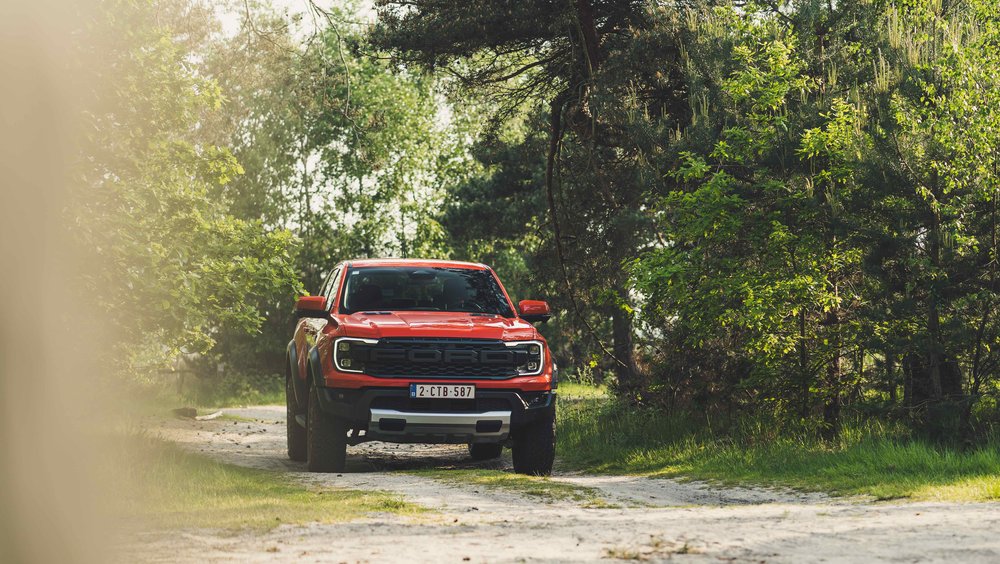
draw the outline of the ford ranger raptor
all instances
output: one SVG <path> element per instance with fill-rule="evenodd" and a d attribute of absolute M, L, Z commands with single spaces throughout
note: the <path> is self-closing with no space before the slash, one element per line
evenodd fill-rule
<path fill-rule="evenodd" d="M 527 299 L 514 306 L 494 271 L 486 265 L 453 261 L 384 259 L 347 261 L 333 268 L 317 295 L 299 298 L 296 305 L 297 320 L 293 338 L 287 348 L 286 394 L 288 455 L 293 460 L 304 461 L 311 472 L 344 472 L 347 446 L 369 441 L 438 444 L 467 444 L 473 460 L 499 458 L 505 445 L 510 448 L 515 472 L 544 476 L 551 472 L 555 450 L 555 409 L 557 370 L 546 342 L 532 324 L 549 320 L 548 304 Z"/>

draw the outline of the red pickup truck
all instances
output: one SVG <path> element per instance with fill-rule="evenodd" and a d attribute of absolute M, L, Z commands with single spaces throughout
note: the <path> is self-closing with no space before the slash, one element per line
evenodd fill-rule
<path fill-rule="evenodd" d="M 515 472 L 538 475 L 550 474 L 554 458 L 557 369 L 546 342 L 532 324 L 549 320 L 549 306 L 543 301 L 523 300 L 516 309 L 493 270 L 486 265 L 453 261 L 388 259 L 348 261 L 334 267 L 317 296 L 300 297 L 296 305 L 298 320 L 292 341 L 288 344 L 286 386 L 288 457 L 305 462 L 311 472 L 343 472 L 347 446 L 369 441 L 469 444 L 471 458 L 483 460 L 499 457 L 505 444 L 511 448 Z"/>

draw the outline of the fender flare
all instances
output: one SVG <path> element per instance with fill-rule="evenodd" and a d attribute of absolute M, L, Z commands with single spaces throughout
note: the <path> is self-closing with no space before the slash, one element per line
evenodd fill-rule
<path fill-rule="evenodd" d="M 306 404 L 308 389 L 308 381 L 298 377 L 299 373 L 297 351 L 294 340 L 291 340 L 286 349 L 286 358 L 288 366 L 287 373 L 292 379 L 293 387 L 296 403 L 300 407 L 300 411 L 304 411 L 304 407 Z"/>
<path fill-rule="evenodd" d="M 344 413 L 338 412 L 337 407 L 334 403 L 330 394 L 331 390 L 326 385 L 320 353 L 318 347 L 314 346 L 309 350 L 308 357 L 308 372 L 306 380 L 303 384 L 304 388 L 304 397 L 308 397 L 308 395 L 311 391 L 311 386 L 315 386 L 320 409 L 324 412 L 331 416 L 345 419 L 349 419 Z M 340 394 L 340 399 L 343 399 L 343 394 Z"/>
<path fill-rule="evenodd" d="M 322 368 L 322 363 L 319 354 L 318 348 L 314 346 L 309 350 L 308 357 L 308 371 L 306 381 L 306 386 L 315 385 L 319 387 L 324 387 L 326 382 L 322 378 L 323 373 Z"/>

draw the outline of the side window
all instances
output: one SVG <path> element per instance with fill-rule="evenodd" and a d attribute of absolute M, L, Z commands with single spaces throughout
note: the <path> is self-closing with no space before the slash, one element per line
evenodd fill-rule
<path fill-rule="evenodd" d="M 336 274 L 340 268 L 335 268 L 324 280 L 321 286 L 319 292 L 315 295 L 323 296 L 327 296 L 329 292 L 329 288 L 332 282 L 330 282 L 336 278 Z"/>
<path fill-rule="evenodd" d="M 328 305 L 333 305 L 332 301 L 334 300 L 337 289 L 342 268 L 338 266 L 331 274 L 324 287 L 322 294 L 327 300 Z"/>

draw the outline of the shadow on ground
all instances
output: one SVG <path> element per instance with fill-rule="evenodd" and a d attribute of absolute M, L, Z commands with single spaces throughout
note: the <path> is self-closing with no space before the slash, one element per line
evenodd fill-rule
<path fill-rule="evenodd" d="M 226 409 L 226 418 L 209 421 L 175 418 L 167 420 L 157 419 L 158 432 L 170 440 L 187 445 L 191 450 L 214 456 L 240 466 L 278 471 L 306 472 L 306 463 L 289 460 L 286 454 L 284 408 L 276 405 L 241 409 Z M 370 473 L 416 470 L 472 469 L 512 470 L 508 449 L 501 458 L 485 461 L 472 460 L 466 444 L 450 445 L 397 444 L 373 441 L 349 447 L 345 473 Z"/>
<path fill-rule="evenodd" d="M 501 470 L 511 470 L 508 450 L 501 458 L 485 461 L 476 461 L 470 457 L 467 445 L 443 445 L 399 444 L 374 442 L 349 447 L 346 471 L 353 473 L 417 470 L 472 469 Z"/>

